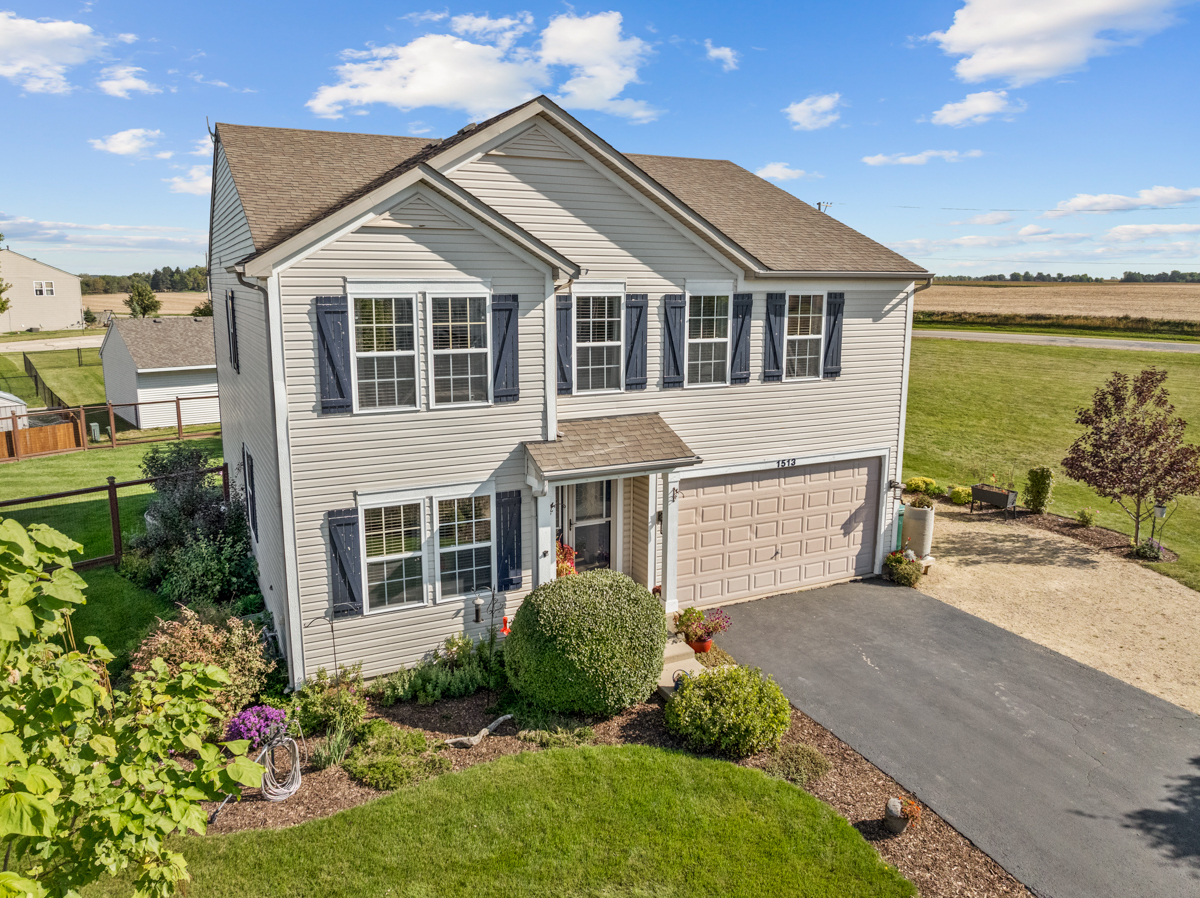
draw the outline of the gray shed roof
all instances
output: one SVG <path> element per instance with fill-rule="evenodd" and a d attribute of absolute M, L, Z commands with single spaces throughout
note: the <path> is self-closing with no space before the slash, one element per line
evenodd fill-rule
<path fill-rule="evenodd" d="M 166 318 L 114 318 L 112 325 L 123 340 L 139 370 L 182 368 L 216 367 L 213 321 L 212 317 L 170 317 Z"/>
<path fill-rule="evenodd" d="M 559 437 L 553 441 L 524 442 L 526 450 L 542 477 L 551 478 L 605 471 L 679 467 L 697 464 L 702 461 L 664 421 L 658 413 L 589 418 L 558 423 Z"/>
<path fill-rule="evenodd" d="M 219 124 L 218 132 L 238 193 L 246 212 L 256 253 L 264 252 L 422 162 L 432 160 L 447 149 L 523 107 L 525 103 L 442 141 L 411 137 L 314 131 Z M 772 271 L 910 272 L 918 277 L 926 273 L 925 269 L 730 161 L 626 154 L 625 158 Z"/>

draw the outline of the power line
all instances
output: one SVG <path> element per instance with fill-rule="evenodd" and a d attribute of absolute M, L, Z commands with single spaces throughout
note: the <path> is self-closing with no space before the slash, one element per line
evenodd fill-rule
<path fill-rule="evenodd" d="M 1065 215 L 1117 212 L 1145 212 L 1200 211 L 1195 207 L 1182 206 L 1160 207 L 1140 207 L 1136 208 L 1120 207 L 1109 207 L 1080 210 L 1009 208 L 944 207 L 931 207 L 904 205 L 891 205 L 886 208 L 898 208 L 920 210 L 954 211 L 997 212 L 1018 212 L 1061 213 Z M 844 203 L 838 205 L 853 205 Z"/>

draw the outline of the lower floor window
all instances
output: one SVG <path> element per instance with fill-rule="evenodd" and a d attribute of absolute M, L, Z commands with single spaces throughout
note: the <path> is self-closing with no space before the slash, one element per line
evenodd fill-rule
<path fill-rule="evenodd" d="M 364 530 L 367 566 L 368 608 L 387 607 L 424 602 L 425 594 L 422 551 L 421 502 L 364 510 Z"/>
<path fill-rule="evenodd" d="M 442 596 L 467 594 L 493 588 L 492 565 L 491 496 L 477 496 L 463 499 L 439 500 L 437 504 L 439 570 Z"/>

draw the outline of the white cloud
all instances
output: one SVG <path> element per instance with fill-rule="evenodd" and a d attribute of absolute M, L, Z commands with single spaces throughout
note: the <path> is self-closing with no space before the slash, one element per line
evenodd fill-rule
<path fill-rule="evenodd" d="M 188 155 L 199 156 L 211 156 L 213 151 L 213 144 L 210 137 L 206 136 L 195 139 L 193 144 L 193 148 L 189 151 Z"/>
<path fill-rule="evenodd" d="M 862 161 L 871 166 L 890 165 L 925 165 L 929 160 L 937 158 L 949 162 L 955 162 L 967 158 L 976 158 L 983 155 L 982 150 L 973 150 L 962 152 L 955 150 L 928 150 L 913 155 L 895 154 L 889 155 L 881 154 L 873 156 L 863 157 Z"/>
<path fill-rule="evenodd" d="M 1026 107 L 1023 101 L 1011 101 L 1006 91 L 987 91 L 968 94 L 962 101 L 946 104 L 932 114 L 932 123 L 957 127 L 985 122 L 997 115 L 1007 116 L 1024 111 Z"/>
<path fill-rule="evenodd" d="M 969 224 L 974 225 L 996 225 L 1008 223 L 1013 220 L 1013 216 L 1007 212 L 997 211 L 993 211 L 974 216 L 964 221 L 960 221 L 950 222 L 955 225 Z"/>
<path fill-rule="evenodd" d="M 1178 234 L 1189 234 L 1200 233 L 1200 224 L 1192 224 L 1177 223 L 1173 224 L 1138 224 L 1117 226 L 1108 230 L 1101 239 L 1106 241 L 1123 243 L 1139 241 L 1154 237 Z"/>
<path fill-rule="evenodd" d="M 433 130 L 429 125 L 422 121 L 408 122 L 407 129 L 408 133 L 412 135 L 421 135 L 429 133 Z"/>
<path fill-rule="evenodd" d="M 428 105 L 461 110 L 472 116 L 487 117 L 554 87 L 557 66 L 568 70 L 568 79 L 557 85 L 557 101 L 570 108 L 603 111 L 640 122 L 653 120 L 659 113 L 643 101 L 619 97 L 628 85 L 637 82 L 637 71 L 651 51 L 650 45 L 636 37 L 623 37 L 621 13 L 608 12 L 590 16 L 558 15 L 542 30 L 537 47 L 515 47 L 514 40 L 532 27 L 533 19 L 527 14 L 497 20 L 486 16 L 456 16 L 450 24 L 457 33 L 475 36 L 479 42 L 448 34 L 426 34 L 406 44 L 343 51 L 336 84 L 321 86 L 306 104 L 318 117 L 340 118 L 346 110 L 381 102 L 406 112 Z"/>
<path fill-rule="evenodd" d="M 720 62 L 724 71 L 732 71 L 737 69 L 740 56 L 736 51 L 728 47 L 715 46 L 710 39 L 705 39 L 704 43 L 706 50 L 707 59 Z"/>
<path fill-rule="evenodd" d="M 1078 194 L 1072 199 L 1059 202 L 1054 210 L 1046 212 L 1042 217 L 1055 218 L 1078 213 L 1099 213 L 1144 208 L 1163 208 L 1175 206 L 1193 201 L 1200 197 L 1200 188 L 1186 189 L 1171 187 L 1156 186 L 1151 188 L 1142 190 L 1135 196 L 1112 194 Z"/>
<path fill-rule="evenodd" d="M 207 243 L 207 232 L 171 226 L 160 227 L 148 225 L 90 224 L 54 221 L 42 221 L 0 212 L 0 228 L 8 241 L 36 245 L 42 250 L 77 250 L 89 252 L 122 252 L 132 250 L 171 250 L 185 252 L 202 252 Z"/>
<path fill-rule="evenodd" d="M 812 95 L 802 101 L 791 104 L 783 110 L 795 130 L 816 130 L 833 124 L 841 115 L 835 110 L 841 104 L 841 94 L 836 92 L 822 95 Z"/>
<path fill-rule="evenodd" d="M 97 81 L 97 86 L 105 93 L 111 96 L 122 98 L 130 98 L 130 92 L 137 92 L 150 94 L 161 93 L 161 89 L 149 83 L 139 75 L 146 70 L 135 66 L 113 66 L 102 70 L 103 79 Z"/>
<path fill-rule="evenodd" d="M 101 139 L 90 139 L 89 143 L 95 149 L 119 155 L 141 155 L 151 148 L 156 141 L 163 136 L 161 131 L 141 128 L 134 128 L 118 132 Z"/>
<path fill-rule="evenodd" d="M 755 174 L 762 178 L 783 181 L 813 176 L 808 172 L 791 168 L 787 162 L 772 162 L 757 170 Z"/>
<path fill-rule="evenodd" d="M 1047 235 L 1052 233 L 1051 229 L 1030 224 L 1025 226 L 1018 230 L 1018 236 L 1027 237 Z"/>
<path fill-rule="evenodd" d="M 210 193 L 211 187 L 211 170 L 209 166 L 198 165 L 189 167 L 186 176 L 178 176 L 162 180 L 170 185 L 171 192 L 199 195 L 206 195 Z"/>
<path fill-rule="evenodd" d="M 68 70 L 93 58 L 101 52 L 107 42 L 88 25 L 70 21 L 24 19 L 9 11 L 0 11 L 0 75 L 20 84 L 23 89 L 31 93 L 69 93 L 74 87 L 65 79 Z"/>
<path fill-rule="evenodd" d="M 427 11 L 410 13 L 400 16 L 400 19 L 409 21 L 415 24 L 419 24 L 432 21 L 440 21 L 446 19 L 449 15 L 448 11 Z"/>
<path fill-rule="evenodd" d="M 1179 4 L 1174 0 L 966 0 L 948 30 L 930 33 L 926 38 L 937 42 L 948 55 L 962 57 L 955 65 L 955 73 L 963 82 L 976 83 L 992 79 L 1006 79 L 1011 87 L 1019 87 L 1083 67 L 1089 59 L 1135 43 L 1173 23 L 1171 8 Z"/>

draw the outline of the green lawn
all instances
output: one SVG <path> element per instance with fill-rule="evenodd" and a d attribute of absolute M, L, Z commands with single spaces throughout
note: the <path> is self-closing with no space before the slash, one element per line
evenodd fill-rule
<path fill-rule="evenodd" d="M 1132 534 L 1131 522 L 1118 506 L 1096 496 L 1091 490 L 1062 476 L 1058 465 L 1080 429 L 1074 422 L 1074 409 L 1089 402 L 1092 394 L 1115 369 L 1131 374 L 1154 364 L 1170 372 L 1167 385 L 1178 413 L 1191 423 L 1189 440 L 1200 443 L 1200 355 L 999 344 L 945 340 L 913 340 L 905 446 L 905 476 L 929 475 L 943 483 L 970 484 L 978 474 L 995 473 L 1005 482 L 1014 470 L 1018 490 L 1024 488 L 1026 470 L 1045 463 L 1059 471 L 1051 512 L 1072 516 L 1082 507 L 1091 506 L 1099 512 L 1099 524 Z M 1181 556 L 1177 563 L 1151 566 L 1200 591 L 1200 497 L 1183 498 L 1163 541 Z"/>
<path fill-rule="evenodd" d="M 72 614 L 72 627 L 78 646 L 84 649 L 83 640 L 84 636 L 95 635 L 117 657 L 107 666 L 114 676 L 126 667 L 129 653 L 134 649 L 156 617 L 167 615 L 172 609 L 171 604 L 155 593 L 138 587 L 115 572 L 111 566 L 107 565 L 80 572 L 87 583 L 85 604 Z"/>
<path fill-rule="evenodd" d="M 103 336 L 104 331 L 101 327 L 84 331 L 78 328 L 71 329 L 52 331 L 44 331 L 35 333 L 21 332 L 14 332 L 0 333 L 0 343 L 12 343 L 36 340 L 86 336 Z"/>
<path fill-rule="evenodd" d="M 21 354 L 0 354 L 0 390 L 16 395 L 30 405 L 36 407 L 44 404 L 39 401 L 31 379 L 25 373 Z"/>
<path fill-rule="evenodd" d="M 49 388 L 55 392 L 67 406 L 103 404 L 106 400 L 103 372 L 98 348 L 82 349 L 83 367 L 78 364 L 79 354 L 74 349 L 39 352 L 31 356 L 38 373 Z"/>
<path fill-rule="evenodd" d="M 187 839 L 182 843 L 192 877 L 189 898 L 321 896 L 325 898 L 484 896 L 646 896 L 687 898 L 783 895 L 810 898 L 914 896 L 917 890 L 884 862 L 847 821 L 802 790 L 731 763 L 640 746 L 563 749 L 510 756 L 404 789 L 372 803 L 289 829 Z M 114 880 L 84 891 L 91 898 L 129 895 L 128 880 Z"/>
<path fill-rule="evenodd" d="M 970 323 L 938 323 L 914 321 L 914 330 L 943 330 L 1000 333 L 1013 333 L 1129 340 L 1155 340 L 1167 342 L 1200 342 L 1200 336 L 1144 331 L 1049 325 L 1050 324 L 1008 325 L 982 325 Z"/>

